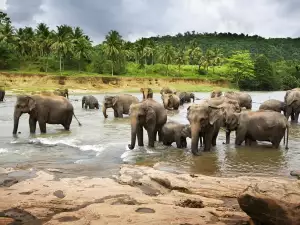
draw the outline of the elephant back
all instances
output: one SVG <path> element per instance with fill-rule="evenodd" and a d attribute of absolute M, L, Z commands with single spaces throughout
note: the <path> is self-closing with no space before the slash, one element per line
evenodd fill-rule
<path fill-rule="evenodd" d="M 292 105 L 295 101 L 300 101 L 300 91 L 293 91 L 291 92 L 290 92 L 286 98 L 286 105 L 288 106 Z"/>

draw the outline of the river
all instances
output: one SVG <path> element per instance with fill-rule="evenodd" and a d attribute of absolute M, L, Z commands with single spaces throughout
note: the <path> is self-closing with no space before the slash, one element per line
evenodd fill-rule
<path fill-rule="evenodd" d="M 47 134 L 41 135 L 37 125 L 37 134 L 33 137 L 29 135 L 28 114 L 23 114 L 20 120 L 19 129 L 20 133 L 17 138 L 12 137 L 13 121 L 13 113 L 16 96 L 7 96 L 6 101 L 0 104 L 0 167 L 16 167 L 20 169 L 32 168 L 38 170 L 57 169 L 62 172 L 61 176 L 71 177 L 78 176 L 109 176 L 117 172 L 122 163 L 145 165 L 153 165 L 158 162 L 157 167 L 163 170 L 180 172 L 199 173 L 207 175 L 222 176 L 252 175 L 259 176 L 289 176 L 290 170 L 300 169 L 300 125 L 292 125 L 290 132 L 289 150 L 285 150 L 282 142 L 280 149 L 272 149 L 267 142 L 253 148 L 243 146 L 236 148 L 234 144 L 234 132 L 231 138 L 231 145 L 224 145 L 225 137 L 224 131 L 220 131 L 217 141 L 217 146 L 210 152 L 205 153 L 201 156 L 195 158 L 190 152 L 190 139 L 188 139 L 188 149 L 177 149 L 175 143 L 169 148 L 157 142 L 154 149 L 143 147 L 136 147 L 133 151 L 126 148 L 130 141 L 130 127 L 128 115 L 121 119 L 113 119 L 113 111 L 109 108 L 107 120 L 103 116 L 101 110 L 86 110 L 81 108 L 81 99 L 83 95 L 70 95 L 70 99 L 75 109 L 75 113 L 83 126 L 79 127 L 74 117 L 69 131 L 64 131 L 61 125 L 47 125 Z M 259 103 L 271 98 L 283 100 L 285 92 L 250 92 L 253 102 L 253 110 L 259 109 Z M 168 121 L 178 121 L 182 123 L 188 123 L 186 116 L 186 110 L 189 104 L 185 104 L 177 111 L 168 111 Z M 195 93 L 197 98 L 207 98 L 210 93 Z M 104 94 L 93 95 L 102 103 Z M 154 98 L 161 102 L 159 93 L 155 93 Z M 134 94 L 141 100 L 141 93 Z M 148 138 L 144 138 L 146 147 Z"/>

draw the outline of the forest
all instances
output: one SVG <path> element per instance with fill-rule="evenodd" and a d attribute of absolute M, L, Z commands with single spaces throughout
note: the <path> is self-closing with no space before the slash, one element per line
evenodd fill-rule
<path fill-rule="evenodd" d="M 194 31 L 190 32 L 180 33 L 174 36 L 167 35 L 140 39 L 133 42 L 126 41 L 117 30 L 110 30 L 102 43 L 94 43 L 88 35 L 79 27 L 72 27 L 64 24 L 56 27 L 53 31 L 46 23 L 41 23 L 34 27 L 15 28 L 6 12 L 0 12 L 0 71 L 30 73 L 40 73 L 75 76 L 79 74 L 87 76 L 93 75 L 114 76 L 159 77 L 177 77 L 210 80 L 226 80 L 231 82 L 234 87 L 244 90 L 260 90 L 264 91 L 289 89 L 300 86 L 300 38 L 264 38 L 257 35 L 253 35 L 230 33 L 198 33 Z"/>

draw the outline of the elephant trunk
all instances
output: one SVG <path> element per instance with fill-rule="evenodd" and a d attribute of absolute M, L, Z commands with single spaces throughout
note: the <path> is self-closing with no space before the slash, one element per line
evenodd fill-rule
<path fill-rule="evenodd" d="M 106 113 L 106 111 L 107 109 L 105 104 L 103 104 L 102 109 L 103 114 L 106 119 L 108 117 Z"/>
<path fill-rule="evenodd" d="M 82 100 L 82 108 L 84 108 L 84 106 L 85 100 Z"/>
<path fill-rule="evenodd" d="M 199 139 L 200 129 L 200 125 L 198 124 L 191 124 L 191 135 L 192 141 L 191 145 L 192 153 L 195 155 L 199 155 L 198 149 Z"/>
<path fill-rule="evenodd" d="M 128 145 L 128 146 L 130 150 L 134 149 L 136 141 L 137 131 L 137 127 L 138 125 L 136 120 L 132 120 L 131 123 L 131 144 Z"/>
<path fill-rule="evenodd" d="M 13 134 L 17 134 L 18 127 L 19 123 L 19 119 L 21 115 L 21 113 L 20 113 L 15 110 L 14 115 L 14 125 Z"/>
<path fill-rule="evenodd" d="M 169 107 L 169 100 L 166 98 L 163 99 L 164 106 L 167 110 Z"/>

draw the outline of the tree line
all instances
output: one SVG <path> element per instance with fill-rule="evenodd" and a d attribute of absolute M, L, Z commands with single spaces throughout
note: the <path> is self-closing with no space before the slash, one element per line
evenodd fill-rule
<path fill-rule="evenodd" d="M 129 75 L 144 76 L 158 74 L 165 76 L 192 77 L 210 79 L 223 79 L 230 80 L 236 87 L 249 90 L 273 90 L 293 88 L 299 86 L 300 73 L 299 69 L 300 55 L 300 39 L 282 38 L 277 38 L 266 39 L 256 35 L 252 36 L 242 34 L 222 33 L 197 33 L 193 31 L 173 36 L 167 35 L 140 39 L 134 42 L 125 41 L 115 29 L 109 32 L 102 43 L 94 45 L 90 37 L 79 27 L 73 27 L 66 25 L 61 25 L 52 30 L 44 23 L 39 23 L 36 28 L 28 27 L 16 29 L 12 24 L 10 19 L 6 13 L 0 11 L 0 70 L 15 70 L 39 72 L 53 72 L 76 71 L 80 72 L 117 75 Z"/>

